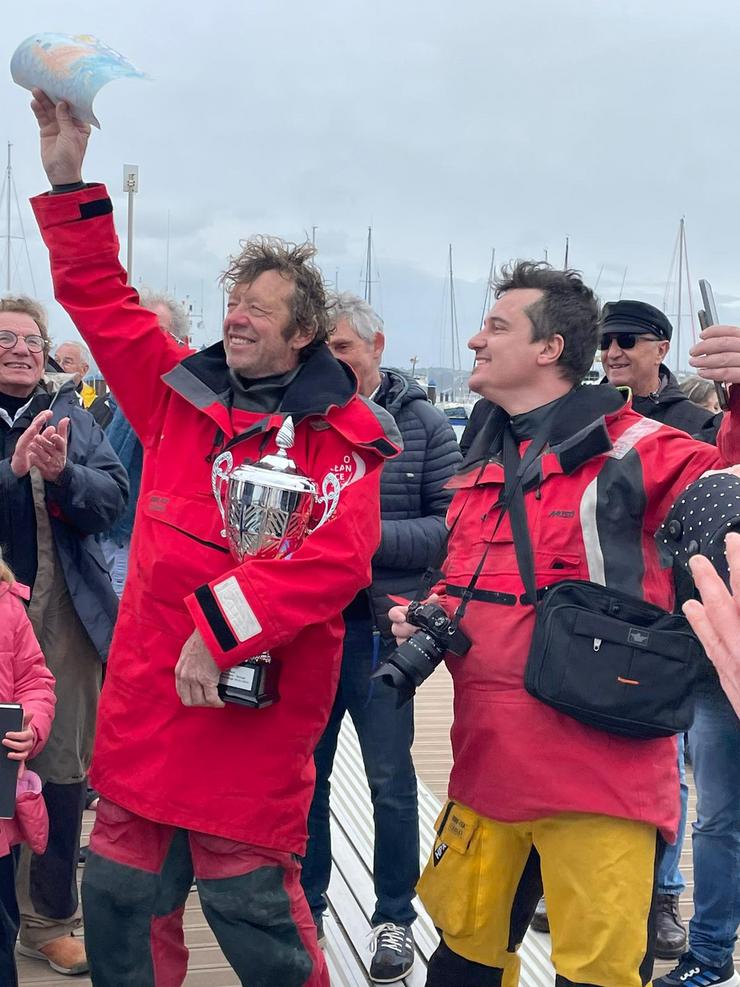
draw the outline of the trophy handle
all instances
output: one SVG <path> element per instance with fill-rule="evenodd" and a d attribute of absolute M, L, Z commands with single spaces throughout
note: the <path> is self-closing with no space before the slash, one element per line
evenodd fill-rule
<path fill-rule="evenodd" d="M 227 483 L 233 467 L 233 457 L 230 451 L 226 451 L 217 456 L 213 463 L 211 479 L 213 492 L 224 526 L 221 532 L 222 537 L 226 538 L 226 519 L 225 510 L 223 504 L 223 487 Z"/>
<path fill-rule="evenodd" d="M 317 503 L 323 504 L 323 513 L 321 518 L 311 529 L 311 533 L 319 528 L 329 520 L 335 512 L 337 507 L 341 490 L 341 485 L 338 477 L 333 473 L 328 473 L 324 478 L 321 489 L 321 493 L 317 498 Z"/>

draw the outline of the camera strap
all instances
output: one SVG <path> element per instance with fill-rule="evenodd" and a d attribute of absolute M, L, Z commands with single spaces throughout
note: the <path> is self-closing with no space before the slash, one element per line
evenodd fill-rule
<path fill-rule="evenodd" d="M 498 503 L 501 508 L 496 523 L 485 550 L 453 615 L 450 626 L 453 631 L 457 628 L 464 615 L 494 539 L 508 510 L 511 519 L 516 555 L 526 590 L 530 594 L 530 584 L 534 588 L 534 571 L 531 546 L 528 536 L 523 547 L 525 553 L 529 552 L 529 568 L 524 572 L 520 555 L 521 535 L 518 539 L 516 528 L 520 528 L 523 514 L 526 532 L 526 516 L 522 484 L 523 478 L 530 466 L 541 454 L 548 443 L 551 423 L 547 421 L 534 437 L 524 456 L 520 458 L 517 442 L 510 422 L 504 427 L 503 438 L 504 492 Z M 448 535 L 448 539 L 454 528 L 454 524 Z M 531 570 L 531 582 L 528 577 Z"/>

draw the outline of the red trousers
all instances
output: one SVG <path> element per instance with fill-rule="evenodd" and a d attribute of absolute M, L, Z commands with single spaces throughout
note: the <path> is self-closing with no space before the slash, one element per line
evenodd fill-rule
<path fill-rule="evenodd" d="M 183 935 L 183 911 L 195 876 L 203 912 L 227 959 L 246 987 L 329 987 L 328 969 L 317 941 L 316 930 L 300 884 L 300 865 L 294 855 L 148 821 L 101 797 L 92 834 L 82 887 L 86 945 L 95 987 L 181 987 L 187 972 L 188 954 Z"/>

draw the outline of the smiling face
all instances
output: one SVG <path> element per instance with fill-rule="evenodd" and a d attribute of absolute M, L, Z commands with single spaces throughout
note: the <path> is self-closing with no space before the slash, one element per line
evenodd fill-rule
<path fill-rule="evenodd" d="M 300 350 L 311 342 L 311 337 L 300 332 L 293 324 L 293 283 L 274 270 L 261 273 L 252 283 L 237 283 L 230 293 L 223 328 L 224 344 L 228 366 L 246 378 L 259 378 L 288 372 L 298 366 Z"/>
<path fill-rule="evenodd" d="M 526 309 L 542 299 L 542 292 L 536 288 L 506 290 L 485 317 L 482 329 L 467 344 L 475 353 L 475 364 L 469 382 L 470 389 L 509 410 L 520 403 L 516 396 L 523 391 L 531 389 L 542 369 L 539 358 L 543 348 L 543 341 L 532 342 L 533 326 Z"/>
<path fill-rule="evenodd" d="M 31 351 L 25 342 L 25 336 L 41 336 L 41 331 L 32 317 L 26 313 L 0 312 L 0 331 L 9 330 L 15 333 L 18 338 L 14 346 L 8 349 L 0 347 L 0 392 L 16 397 L 29 397 L 43 376 L 45 357 L 44 351 Z"/>
<path fill-rule="evenodd" d="M 620 349 L 616 335 L 606 333 L 603 340 L 611 342 L 607 350 L 602 350 L 602 360 L 605 373 L 612 386 L 629 386 L 636 396 L 646 396 L 658 390 L 660 383 L 659 368 L 669 348 L 668 341 L 660 340 L 648 334 L 637 335 L 634 348 Z"/>

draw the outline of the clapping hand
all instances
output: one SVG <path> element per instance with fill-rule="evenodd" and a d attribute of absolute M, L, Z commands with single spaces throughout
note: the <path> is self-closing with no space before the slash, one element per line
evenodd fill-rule
<path fill-rule="evenodd" d="M 48 482 L 56 481 L 64 468 L 66 461 L 69 426 L 69 418 L 62 419 L 57 427 L 47 425 L 52 416 L 51 410 L 45 410 L 37 415 L 19 439 L 11 460 L 11 469 L 17 477 L 26 476 L 33 466 L 37 467 L 43 479 Z"/>

